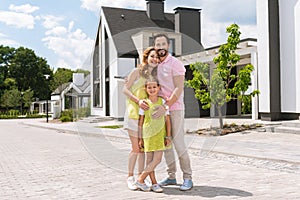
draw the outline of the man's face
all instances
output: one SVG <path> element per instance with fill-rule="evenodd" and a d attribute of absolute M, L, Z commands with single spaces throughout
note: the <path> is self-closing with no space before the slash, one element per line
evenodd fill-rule
<path fill-rule="evenodd" d="M 160 37 L 156 38 L 155 43 L 155 45 L 154 46 L 158 53 L 159 58 L 160 57 L 162 57 L 166 56 L 167 53 L 169 48 L 169 45 L 166 38 L 162 36 L 163 37 Z"/>

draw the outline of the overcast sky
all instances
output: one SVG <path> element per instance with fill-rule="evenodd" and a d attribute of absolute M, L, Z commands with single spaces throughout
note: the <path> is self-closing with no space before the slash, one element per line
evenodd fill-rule
<path fill-rule="evenodd" d="M 99 19 L 99 14 L 100 6 L 104 6 L 145 10 L 146 6 L 145 0 L 44 0 L 1 0 L 0 7 L 0 44 L 7 46 L 17 47 L 22 46 L 33 49 L 38 56 L 46 58 L 52 68 L 62 67 L 74 69 L 83 67 L 83 63 L 87 62 L 92 52 Z M 233 23 L 237 23 L 241 28 L 242 33 L 241 38 L 256 38 L 256 0 L 165 0 L 165 12 L 174 13 L 173 9 L 177 7 L 189 7 L 201 9 L 202 44 L 206 48 L 218 45 L 226 42 L 227 35 L 225 31 L 227 26 Z"/>

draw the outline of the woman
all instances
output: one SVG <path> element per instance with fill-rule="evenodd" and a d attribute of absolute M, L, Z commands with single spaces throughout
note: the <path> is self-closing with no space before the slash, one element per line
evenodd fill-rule
<path fill-rule="evenodd" d="M 139 107 L 145 110 L 150 109 L 146 102 L 147 94 L 145 90 L 145 83 L 147 78 L 151 75 L 156 76 L 157 67 L 159 59 L 156 51 L 154 47 L 148 47 L 143 53 L 142 63 L 139 67 L 134 69 L 129 75 L 123 89 L 124 94 L 128 97 L 127 102 L 126 112 L 124 118 L 124 128 L 128 130 L 128 134 L 131 142 L 132 148 L 131 152 L 129 153 L 128 164 L 128 173 L 127 184 L 129 189 L 134 190 L 138 189 L 135 184 L 134 173 L 134 169 L 137 159 L 138 161 L 138 174 L 140 175 L 144 169 L 145 161 L 145 155 L 143 151 L 139 147 L 139 141 L 142 137 L 138 133 L 138 131 Z"/>

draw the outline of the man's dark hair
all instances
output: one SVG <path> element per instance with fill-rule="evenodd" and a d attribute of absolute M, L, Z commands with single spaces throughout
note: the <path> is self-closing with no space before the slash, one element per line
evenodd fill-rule
<path fill-rule="evenodd" d="M 162 37 L 166 38 L 168 44 L 170 44 L 170 40 L 168 36 L 166 34 L 160 33 L 162 34 L 158 34 L 153 37 L 153 46 L 155 46 L 155 42 L 157 38 Z"/>

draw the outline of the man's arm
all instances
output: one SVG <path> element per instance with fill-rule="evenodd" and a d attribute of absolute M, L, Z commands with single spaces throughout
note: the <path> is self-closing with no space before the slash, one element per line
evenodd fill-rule
<path fill-rule="evenodd" d="M 185 76 L 174 76 L 173 79 L 173 83 L 174 81 L 175 88 L 172 93 L 171 95 L 168 99 L 166 103 L 168 106 L 172 106 L 178 99 L 182 93 L 184 89 L 184 84 Z"/>
<path fill-rule="evenodd" d="M 185 76 L 174 76 L 173 79 L 175 87 L 171 95 L 166 101 L 165 105 L 166 105 L 169 107 L 173 105 L 178 99 L 182 93 L 184 88 L 184 84 Z M 167 109 L 169 109 L 164 106 L 157 106 L 155 109 L 154 114 L 153 112 L 152 117 L 156 119 L 164 115 Z"/>

